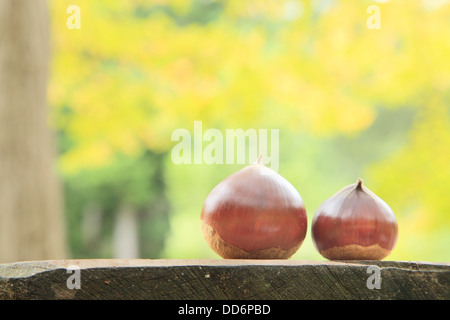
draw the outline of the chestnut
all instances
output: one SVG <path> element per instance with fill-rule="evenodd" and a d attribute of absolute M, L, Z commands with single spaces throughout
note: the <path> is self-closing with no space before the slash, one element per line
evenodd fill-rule
<path fill-rule="evenodd" d="M 380 260 L 387 257 L 396 244 L 398 235 L 398 227 L 396 218 L 391 208 L 381 199 L 363 185 L 363 179 L 358 179 L 356 183 L 342 189 L 319 206 L 313 218 L 312 225 L 312 238 L 315 246 L 322 256 L 330 260 Z"/>
<path fill-rule="evenodd" d="M 305 207 L 302 198 L 295 188 L 285 179 L 273 170 L 263 165 L 260 156 L 257 162 L 234 173 L 219 183 L 209 194 L 204 203 L 201 214 L 202 229 L 205 238 L 210 247 L 221 257 L 229 259 L 287 259 L 297 251 L 305 238 L 307 230 L 307 219 Z"/>

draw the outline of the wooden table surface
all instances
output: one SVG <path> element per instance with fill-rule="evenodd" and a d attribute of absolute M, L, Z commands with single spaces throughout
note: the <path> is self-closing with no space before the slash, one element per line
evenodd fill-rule
<path fill-rule="evenodd" d="M 192 300 L 263 300 L 360 299 L 450 299 L 450 264 L 407 261 L 348 261 L 344 262 L 283 260 L 158 260 L 139 259 L 135 260 L 97 259 L 92 260 L 64 260 L 36 261 L 0 264 L 0 299 L 109 299 Z"/>

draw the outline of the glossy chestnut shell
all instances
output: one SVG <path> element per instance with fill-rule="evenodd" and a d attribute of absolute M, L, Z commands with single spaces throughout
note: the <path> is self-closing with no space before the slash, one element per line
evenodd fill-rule
<path fill-rule="evenodd" d="M 287 259 L 298 250 L 306 235 L 307 229 L 307 220 L 306 213 L 302 198 L 294 187 L 285 179 L 271 169 L 264 166 L 259 159 L 257 163 L 249 166 L 231 175 L 217 185 L 206 198 L 201 215 L 202 227 L 205 238 L 212 249 L 223 258 L 236 259 Z"/>
<path fill-rule="evenodd" d="M 314 216 L 312 224 L 312 239 L 317 250 L 326 258 L 330 260 L 380 260 L 388 256 L 396 244 L 398 235 L 398 227 L 396 218 L 392 210 L 385 202 L 364 186 L 362 180 L 358 179 L 356 183 L 344 188 L 320 205 Z"/>

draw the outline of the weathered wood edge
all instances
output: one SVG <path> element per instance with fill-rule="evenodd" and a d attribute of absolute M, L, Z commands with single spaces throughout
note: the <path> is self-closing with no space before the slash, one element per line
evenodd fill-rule
<path fill-rule="evenodd" d="M 0 264 L 0 278 L 20 278 L 32 276 L 39 273 L 59 269 L 66 269 L 75 266 L 81 269 L 106 268 L 146 267 L 168 267 L 191 266 L 247 266 L 252 265 L 256 266 L 265 265 L 277 266 L 300 265 L 342 265 L 355 264 L 354 262 L 317 261 L 279 260 L 220 260 L 174 259 L 76 259 L 78 260 L 69 259 L 67 260 L 55 260 L 33 261 L 16 262 L 14 263 Z M 359 260 L 356 264 L 360 264 Z"/>
<path fill-rule="evenodd" d="M 338 261 L 260 260 L 158 260 L 140 259 L 134 260 L 106 259 L 92 260 L 57 260 L 21 262 L 0 265 L 0 299 L 188 299 L 192 300 L 213 299 L 336 299 L 450 299 L 450 263 L 440 263 L 405 261 Z M 373 271 L 368 270 L 368 266 L 376 266 L 380 271 L 381 289 L 371 289 L 366 285 Z M 74 269 L 80 270 L 81 289 L 69 289 L 67 284 Z"/>

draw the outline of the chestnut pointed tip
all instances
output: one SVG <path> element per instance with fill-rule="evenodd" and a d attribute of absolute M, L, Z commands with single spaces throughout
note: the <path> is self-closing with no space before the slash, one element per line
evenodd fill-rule
<path fill-rule="evenodd" d="M 355 183 L 357 184 L 356 187 L 358 189 L 362 189 L 363 185 L 363 181 L 365 181 L 361 178 L 358 178 L 357 182 Z"/>
<path fill-rule="evenodd" d="M 261 153 L 257 159 L 254 164 L 257 165 L 264 165 L 262 161 L 262 159 L 263 155 Z"/>

